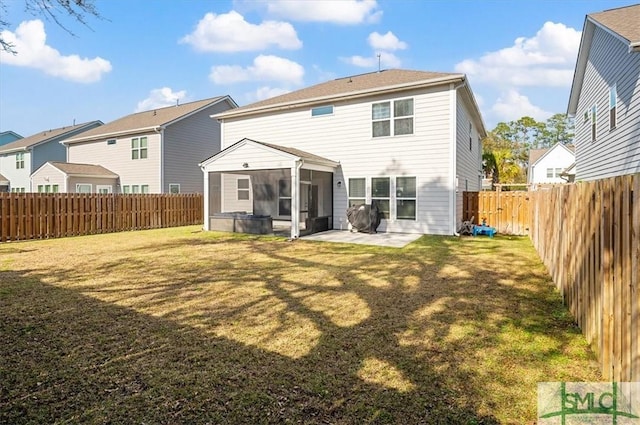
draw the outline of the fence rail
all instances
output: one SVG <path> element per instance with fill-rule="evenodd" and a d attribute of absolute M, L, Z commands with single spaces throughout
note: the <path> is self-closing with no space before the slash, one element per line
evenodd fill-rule
<path fill-rule="evenodd" d="M 464 192 L 463 197 L 463 220 L 470 220 L 473 218 L 475 224 L 480 224 L 485 217 L 488 225 L 496 228 L 499 233 L 503 234 L 524 235 L 528 234 L 530 217 L 529 194 L 531 192 L 521 191 L 504 192 L 500 191 L 493 192 L 486 191 L 482 192 Z"/>
<path fill-rule="evenodd" d="M 586 338 L 597 354 L 603 375 L 606 380 L 625 381 L 640 381 L 640 275 L 640 174 L 555 187 L 550 190 L 531 192 L 531 222 L 530 237 L 542 260 L 548 269 L 566 304 Z"/>
<path fill-rule="evenodd" d="M 68 194 L 0 193 L 0 242 L 73 236 L 189 225 L 202 223 L 203 211 L 203 196 L 199 194 L 147 194 L 141 195 L 101 194 Z"/>

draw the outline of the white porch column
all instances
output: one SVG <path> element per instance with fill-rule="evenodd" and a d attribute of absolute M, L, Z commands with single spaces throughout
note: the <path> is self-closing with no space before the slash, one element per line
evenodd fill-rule
<path fill-rule="evenodd" d="M 210 215 L 209 206 L 210 202 L 209 201 L 209 190 L 210 192 L 209 183 L 209 172 L 203 167 L 204 182 L 203 201 L 204 210 L 203 214 L 204 222 L 203 228 L 206 232 L 210 230 L 210 226 L 209 213 Z"/>
<path fill-rule="evenodd" d="M 291 214 L 291 239 L 297 239 L 300 234 L 300 169 L 302 165 L 302 160 L 296 160 L 291 170 L 291 195 L 292 199 Z"/>

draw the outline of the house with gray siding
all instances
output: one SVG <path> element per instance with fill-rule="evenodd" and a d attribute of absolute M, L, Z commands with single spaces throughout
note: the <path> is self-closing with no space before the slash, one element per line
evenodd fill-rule
<path fill-rule="evenodd" d="M 209 117 L 237 107 L 236 103 L 228 95 L 212 98 L 131 114 L 75 137 L 67 138 L 61 142 L 66 148 L 66 163 L 79 165 L 76 170 L 88 165 L 101 166 L 118 177 L 110 183 L 95 180 L 96 176 L 89 173 L 83 182 L 65 186 L 67 191 L 76 191 L 76 185 L 82 183 L 81 190 L 93 193 L 101 192 L 116 193 L 203 193 L 202 174 L 198 164 L 205 156 L 220 150 L 220 124 Z M 60 164 L 45 168 L 35 177 L 39 179 L 52 178 L 59 174 Z M 81 176 L 77 174 L 73 177 L 77 180 Z"/>
<path fill-rule="evenodd" d="M 216 214 L 234 211 L 271 216 L 274 220 L 290 222 L 292 239 L 313 230 L 315 220 L 322 220 L 329 229 L 349 229 L 346 211 L 352 205 L 376 203 L 383 217 L 377 231 L 390 232 L 452 235 L 461 223 L 463 191 L 480 191 L 482 173 L 481 140 L 486 134 L 485 126 L 465 74 L 416 71 L 394 69 L 340 78 L 218 114 L 213 117 L 222 123 L 222 151 L 201 162 L 205 185 L 205 229 L 210 229 Z"/>
<path fill-rule="evenodd" d="M 45 130 L 25 138 L 20 138 L 10 143 L 0 146 L 0 173 L 5 177 L 0 179 L 0 191 L 25 192 L 31 192 L 35 191 L 30 182 L 30 175 L 47 161 L 64 161 L 66 154 L 65 148 L 58 142 L 69 137 L 73 137 L 102 125 L 102 121 L 92 121 L 90 122 L 53 129 Z"/>
<path fill-rule="evenodd" d="M 640 5 L 634 5 L 586 15 L 568 106 L 568 114 L 575 118 L 576 180 L 591 180 L 640 172 Z"/>

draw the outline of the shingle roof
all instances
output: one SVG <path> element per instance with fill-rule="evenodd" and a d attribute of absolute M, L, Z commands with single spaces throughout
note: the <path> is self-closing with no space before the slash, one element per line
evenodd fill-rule
<path fill-rule="evenodd" d="M 247 139 L 259 144 L 293 155 L 305 160 L 311 161 L 328 162 L 336 162 L 329 159 L 297 149 L 288 147 L 261 142 L 249 139 Z"/>
<path fill-rule="evenodd" d="M 148 129 L 169 124 L 170 123 L 220 101 L 229 96 L 220 96 L 216 97 L 152 110 L 131 114 L 112 121 L 98 128 L 93 129 L 83 133 L 77 137 L 65 140 L 65 143 L 112 135 L 118 133 L 122 134 L 138 132 L 143 129 Z"/>
<path fill-rule="evenodd" d="M 98 121 L 92 121 L 90 122 L 43 131 L 7 144 L 0 146 L 0 153 L 18 150 L 28 148 L 57 137 L 62 136 L 66 133 L 69 133 L 79 129 L 85 126 L 92 125 Z"/>
<path fill-rule="evenodd" d="M 544 154 L 550 150 L 550 148 L 545 148 L 543 149 L 531 149 L 529 152 L 529 164 L 532 165 L 537 162 L 537 160 L 541 158 Z"/>
<path fill-rule="evenodd" d="M 640 42 L 640 4 L 630 6 L 607 10 L 600 12 L 587 15 L 597 22 L 618 34 L 627 40 L 632 44 Z"/>
<path fill-rule="evenodd" d="M 380 90 L 396 88 L 400 89 L 418 85 L 463 78 L 464 74 L 394 69 L 339 78 L 261 101 L 221 113 L 220 117 L 240 115 L 248 111 L 269 109 L 271 107 L 301 103 L 324 102 L 341 97 L 360 94 L 365 95 Z"/>
<path fill-rule="evenodd" d="M 118 175 L 102 166 L 90 164 L 72 163 L 51 161 L 48 163 L 68 175 L 81 176 L 99 176 L 117 178 Z"/>

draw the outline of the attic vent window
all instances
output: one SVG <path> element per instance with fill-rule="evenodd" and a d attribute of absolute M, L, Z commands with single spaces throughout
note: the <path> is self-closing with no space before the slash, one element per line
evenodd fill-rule
<path fill-rule="evenodd" d="M 111 139 L 107 140 L 107 145 L 115 145 L 116 143 L 116 139 Z"/>
<path fill-rule="evenodd" d="M 312 108 L 311 111 L 311 115 L 312 117 L 325 115 L 329 115 L 333 114 L 333 106 L 331 105 L 327 105 L 329 106 L 324 106 Z"/>

